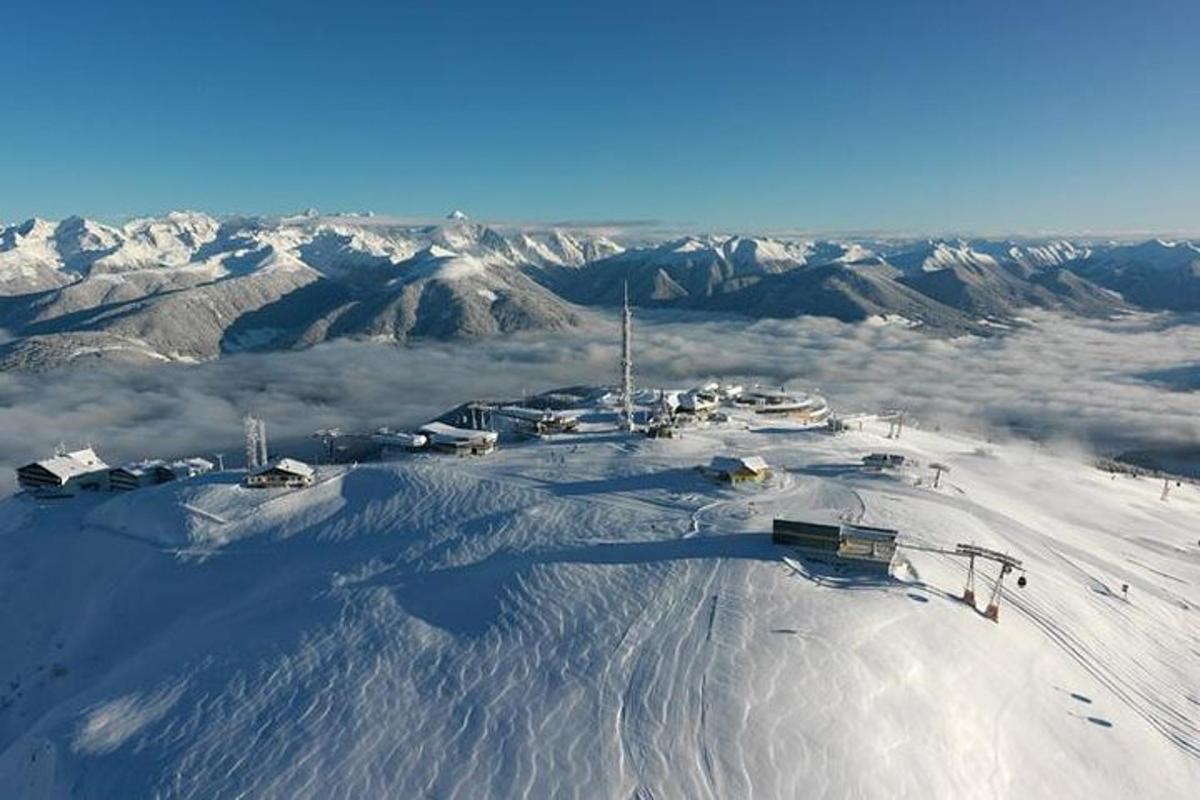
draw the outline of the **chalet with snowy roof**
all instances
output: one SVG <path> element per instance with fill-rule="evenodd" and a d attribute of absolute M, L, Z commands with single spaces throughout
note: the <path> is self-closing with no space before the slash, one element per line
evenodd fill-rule
<path fill-rule="evenodd" d="M 172 479 L 164 461 L 160 460 L 146 460 L 127 464 L 111 469 L 109 473 L 110 488 L 117 491 L 126 491 L 167 482 Z"/>
<path fill-rule="evenodd" d="M 495 450 L 499 435 L 494 431 L 459 428 L 440 422 L 433 422 L 420 427 L 419 432 L 428 438 L 430 446 L 439 451 L 453 453 L 461 456 L 470 455 L 485 455 Z"/>
<path fill-rule="evenodd" d="M 300 488 L 310 486 L 315 482 L 315 471 L 311 466 L 299 460 L 284 457 L 273 460 L 262 466 L 250 470 L 243 481 L 247 488 Z"/>
<path fill-rule="evenodd" d="M 203 458 L 190 458 L 169 462 L 159 459 L 153 459 L 130 463 L 110 470 L 109 475 L 110 488 L 114 490 L 125 491 L 192 477 L 211 472 L 214 467 L 213 463 Z"/>
<path fill-rule="evenodd" d="M 750 481 L 763 481 L 771 474 L 767 463 L 761 456 L 719 456 L 713 458 L 709 466 L 701 469 L 705 475 L 715 480 L 735 484 Z"/>
<path fill-rule="evenodd" d="M 71 496 L 83 491 L 100 491 L 109 489 L 109 466 L 99 458 L 91 447 L 74 451 L 58 453 L 51 457 L 20 467 L 17 471 L 18 483 L 22 488 L 35 494 L 47 496 Z"/>

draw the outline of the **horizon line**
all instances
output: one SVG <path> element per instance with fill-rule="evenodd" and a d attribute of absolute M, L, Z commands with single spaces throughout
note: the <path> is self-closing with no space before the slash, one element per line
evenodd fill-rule
<path fill-rule="evenodd" d="M 448 215 L 378 213 L 371 211 L 339 211 L 326 214 L 312 207 L 296 212 L 266 212 L 262 213 L 220 212 L 181 207 L 159 212 L 93 216 L 77 213 L 57 218 L 36 215 L 6 222 L 0 220 L 0 230 L 36 220 L 59 222 L 76 217 L 118 228 L 139 220 L 164 218 L 174 213 L 201 214 L 223 223 L 241 220 L 279 223 L 296 222 L 353 224 L 366 227 L 424 227 L 444 225 L 460 221 L 492 228 L 529 231 L 552 230 L 585 231 L 601 235 L 632 236 L 639 233 L 650 238 L 677 236 L 757 236 L 782 239 L 914 240 L 924 239 L 1029 240 L 1065 239 L 1074 240 L 1145 241 L 1149 240 L 1188 241 L 1200 238 L 1200 230 L 1143 227 L 1117 228 L 1104 227 L 1069 229 L 1047 228 L 1035 230 L 952 228 L 922 230 L 904 227 L 873 227 L 721 226 L 650 218 L 536 219 L 467 216 L 456 219 Z"/>

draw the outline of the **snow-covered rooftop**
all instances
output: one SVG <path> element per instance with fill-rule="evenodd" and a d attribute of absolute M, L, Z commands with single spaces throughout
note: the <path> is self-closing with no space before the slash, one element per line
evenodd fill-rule
<path fill-rule="evenodd" d="M 277 470 L 304 477 L 313 477 L 315 473 L 312 467 L 301 461 L 286 457 L 280 457 L 272 460 L 266 464 L 259 467 L 251 471 L 250 474 L 255 475 Z"/>
<path fill-rule="evenodd" d="M 123 471 L 133 475 L 141 475 L 160 467 L 166 466 L 166 462 L 161 459 L 147 459 L 123 464 L 119 467 Z"/>
<path fill-rule="evenodd" d="M 770 467 L 762 456 L 716 456 L 711 461 L 710 468 L 717 471 L 726 472 L 734 472 L 746 470 L 756 473 L 766 472 Z"/>
<path fill-rule="evenodd" d="M 108 469 L 108 465 L 98 457 L 92 448 L 90 447 L 56 455 L 39 461 L 35 463 L 62 480 L 98 471 Z"/>
<path fill-rule="evenodd" d="M 495 443 L 499 437 L 498 432 L 460 428 L 436 421 L 422 426 L 418 431 L 429 436 L 433 441 L 443 443 L 477 441 Z"/>

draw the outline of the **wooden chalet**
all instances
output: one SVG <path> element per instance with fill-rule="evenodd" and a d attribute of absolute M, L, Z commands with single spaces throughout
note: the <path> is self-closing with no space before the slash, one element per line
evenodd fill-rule
<path fill-rule="evenodd" d="M 709 466 L 701 469 L 704 474 L 712 479 L 734 484 L 751 481 L 761 481 L 770 476 L 771 472 L 767 463 L 761 456 L 741 456 L 737 457 L 719 456 L 713 458 Z"/>
<path fill-rule="evenodd" d="M 159 460 L 148 460 L 126 464 L 112 469 L 109 473 L 110 488 L 117 491 L 126 491 L 163 483 L 174 480 L 175 476 L 169 469 L 165 461 Z"/>
<path fill-rule="evenodd" d="M 91 447 L 57 454 L 52 457 L 28 464 L 17 469 L 18 484 L 23 489 L 35 494 L 50 496 L 71 496 L 84 491 L 101 491 L 109 489 L 109 466 L 99 458 Z"/>
<path fill-rule="evenodd" d="M 202 458 L 189 458 L 170 462 L 158 459 L 146 460 L 123 465 L 109 471 L 110 488 L 120 492 L 197 476 L 213 471 L 214 463 Z"/>
<path fill-rule="evenodd" d="M 243 481 L 247 488 L 300 488 L 310 486 L 315 482 L 315 472 L 311 466 L 298 460 L 284 457 L 272 460 L 268 464 L 249 471 Z"/>

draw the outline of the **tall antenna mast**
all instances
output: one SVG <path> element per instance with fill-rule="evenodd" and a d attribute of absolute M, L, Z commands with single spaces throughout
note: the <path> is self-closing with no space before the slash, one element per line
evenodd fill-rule
<path fill-rule="evenodd" d="M 627 280 L 624 286 L 624 294 L 622 320 L 622 355 L 621 359 L 622 381 L 621 398 L 622 402 L 621 415 L 621 428 L 626 431 L 633 431 L 633 391 L 632 368 L 632 316 L 629 303 L 628 288 Z"/>

